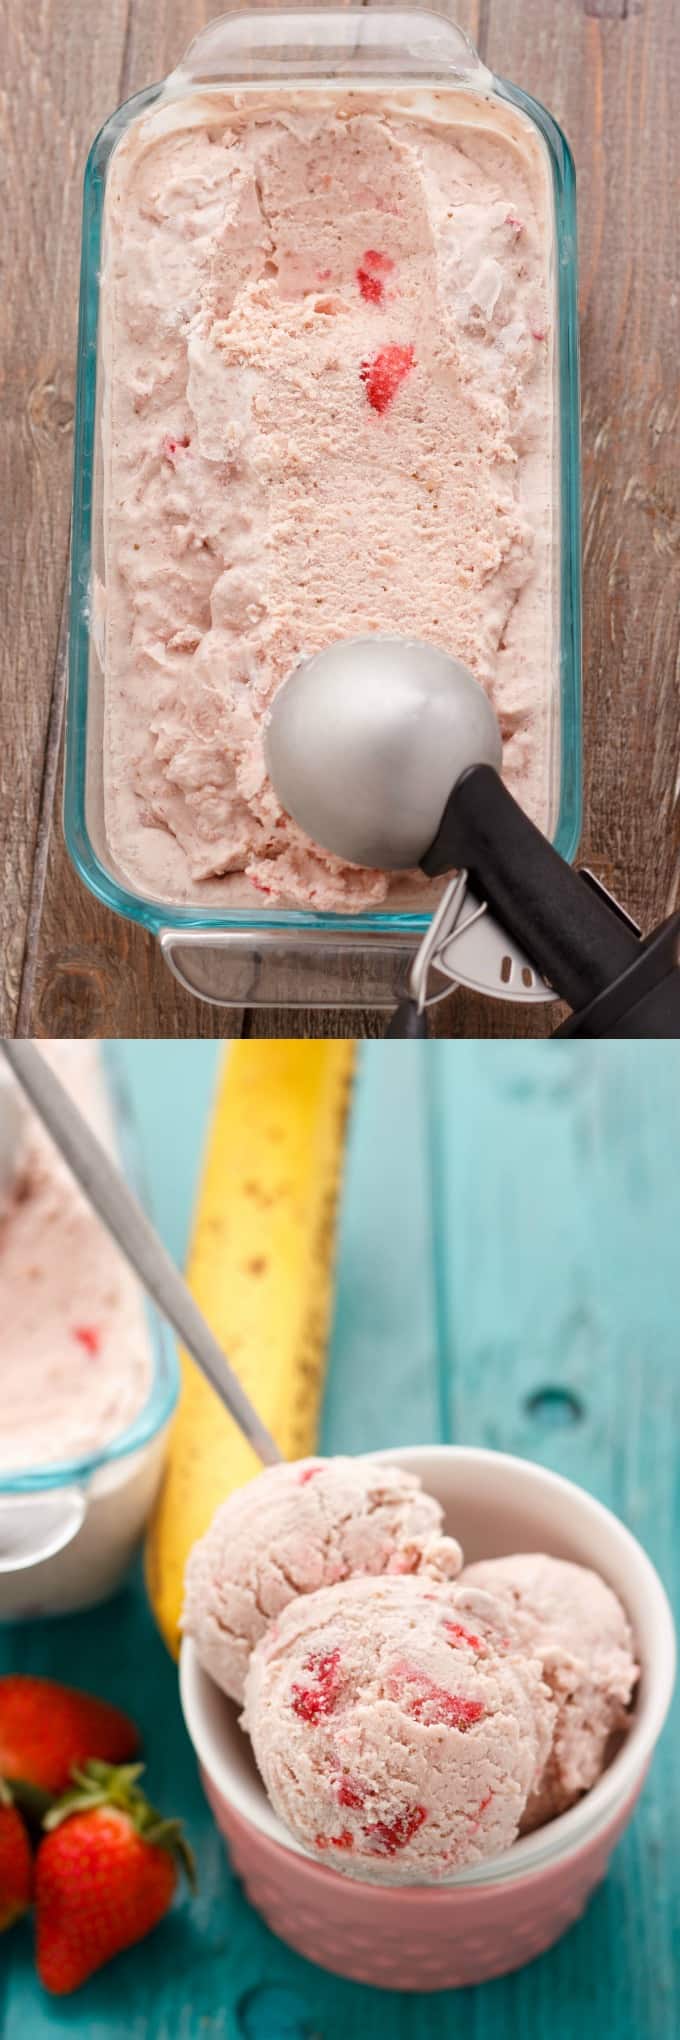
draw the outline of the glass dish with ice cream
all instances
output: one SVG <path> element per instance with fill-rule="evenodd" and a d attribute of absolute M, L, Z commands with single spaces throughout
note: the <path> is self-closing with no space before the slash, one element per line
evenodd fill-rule
<path fill-rule="evenodd" d="M 0 1620 L 70 1612 L 95 1604 L 119 1587 L 139 1541 L 161 1476 L 170 1419 L 178 1391 L 178 1365 L 174 1342 L 12 1079 L 0 1077 L 0 1300 L 3 1328 L 3 1393 L 0 1417 Z M 115 1050 L 102 1051 L 96 1043 L 46 1042 L 41 1048 L 103 1143 L 117 1154 L 127 1174 L 140 1184 L 135 1141 Z"/>
<path fill-rule="evenodd" d="M 297 1515 L 283 1489 L 294 1468 L 266 1473 L 259 1546 L 253 1536 L 254 1490 L 248 1504 L 249 1552 L 232 1535 L 248 1489 L 231 1496 L 191 1555 L 186 1576 L 181 1678 L 183 1708 L 208 1798 L 248 1895 L 277 1934 L 323 1968 L 386 1988 L 422 1990 L 470 1985 L 518 1967 L 546 1949 L 581 1914 L 631 1816 L 670 1703 L 675 1669 L 674 1621 L 652 1562 L 622 1523 L 580 1487 L 531 1462 L 483 1449 L 431 1445 L 384 1452 L 354 1462 L 352 1544 L 347 1529 L 352 1462 L 338 1462 L 337 1505 L 329 1493 L 318 1513 L 322 1533 L 295 1556 L 303 1508 L 312 1521 L 314 1503 L 298 1501 Z"/>
<path fill-rule="evenodd" d="M 332 639 L 372 632 L 418 635 L 458 654 L 490 691 L 503 728 L 507 783 L 567 858 L 577 847 L 580 803 L 579 484 L 574 184 L 570 150 L 549 114 L 519 91 L 492 78 L 455 25 L 429 13 L 354 9 L 226 16 L 203 31 L 170 79 L 121 108 L 96 139 L 87 169 L 84 214 L 65 820 L 68 845 L 82 876 L 101 899 L 159 934 L 169 963 L 197 991 L 220 1002 L 388 1004 L 432 911 L 432 889 L 422 875 L 360 871 L 320 852 L 278 807 L 263 765 L 262 736 L 269 703 L 290 669 Z"/>

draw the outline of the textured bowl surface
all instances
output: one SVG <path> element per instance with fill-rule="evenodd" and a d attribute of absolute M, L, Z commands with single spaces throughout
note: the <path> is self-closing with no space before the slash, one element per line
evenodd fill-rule
<path fill-rule="evenodd" d="M 201 1772 L 204 1789 L 250 1901 L 262 1913 L 270 1929 L 310 1961 L 353 1980 L 402 1991 L 429 1991 L 475 1984 L 518 1968 L 547 1949 L 582 1913 L 590 1895 L 606 1873 L 610 1854 L 632 1814 L 637 1792 L 598 1835 L 566 1860 L 500 1885 L 382 1888 L 344 1878 L 278 1846 L 233 1812 Z"/>

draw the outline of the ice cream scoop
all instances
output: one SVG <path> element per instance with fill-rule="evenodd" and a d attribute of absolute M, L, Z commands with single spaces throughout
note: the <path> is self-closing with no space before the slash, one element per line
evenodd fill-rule
<path fill-rule="evenodd" d="M 501 1853 L 515 1841 L 527 1799 L 543 1769 L 550 1748 L 555 1708 L 536 1655 L 517 1644 L 507 1607 L 484 1592 L 439 1586 L 416 1576 L 353 1579 L 292 1602 L 255 1648 L 246 1679 L 244 1718 L 273 1807 L 315 1859 L 351 1876 L 388 1884 L 442 1881 L 464 1866 Z"/>
<path fill-rule="evenodd" d="M 540 1656 L 544 1678 L 555 1698 L 557 1710 L 553 1742 L 542 1776 L 528 1802 L 522 1822 L 522 1831 L 531 1831 L 565 1810 L 596 1782 L 604 1767 L 613 1738 L 628 1729 L 630 1704 L 639 1673 L 629 1621 L 618 1598 L 599 1575 L 587 1568 L 540 1553 L 525 1553 L 471 1564 L 460 1583 L 483 1589 L 507 1606 L 513 1623 L 525 1639 L 527 1648 Z"/>
<path fill-rule="evenodd" d="M 443 1513 L 440 1504 L 424 1492 L 417 1476 L 404 1469 L 362 1456 L 355 1459 L 340 1455 L 330 1459 L 302 1460 L 269 1468 L 230 1495 L 218 1509 L 206 1533 L 192 1548 L 186 1571 L 182 1631 L 193 1638 L 200 1662 L 227 1694 L 241 1702 L 250 1654 L 270 1623 L 295 1598 L 355 1575 L 427 1573 L 434 1578 L 453 1579 L 461 1568 L 462 1552 L 456 1540 L 442 1535 Z"/>
<path fill-rule="evenodd" d="M 587 1035 L 680 1036 L 680 913 L 642 942 L 634 922 L 590 875 L 576 873 L 528 818 L 500 779 L 501 739 L 493 706 L 469 671 L 454 657 L 414 638 L 375 635 L 336 642 L 298 666 L 281 687 L 273 703 L 265 739 L 266 766 L 281 803 L 308 834 L 348 862 L 398 868 L 417 864 L 432 878 L 455 868 L 470 871 L 475 892 L 575 1013 L 562 1032 Z"/>
<path fill-rule="evenodd" d="M 433 843 L 451 789 L 463 771 L 484 761 L 500 771 L 502 752 L 500 730 L 490 699 L 465 666 L 438 647 L 403 637 L 377 636 L 337 641 L 300 665 L 279 690 L 272 705 L 264 743 L 267 767 L 281 802 L 310 836 L 337 855 L 359 865 L 405 870 L 420 864 Z"/>

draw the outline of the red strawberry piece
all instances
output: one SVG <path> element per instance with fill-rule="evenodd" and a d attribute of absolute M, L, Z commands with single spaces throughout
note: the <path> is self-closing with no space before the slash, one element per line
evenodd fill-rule
<path fill-rule="evenodd" d="M 358 1782 L 343 1774 L 338 1780 L 336 1786 L 336 1796 L 339 1805 L 355 1809 L 362 1809 L 365 1803 L 365 1790 Z"/>
<path fill-rule="evenodd" d="M 381 303 L 384 296 L 384 277 L 394 269 L 394 261 L 380 251 L 369 249 L 364 254 L 356 271 L 357 282 L 362 296 L 367 302 Z"/>
<path fill-rule="evenodd" d="M 98 1355 L 101 1349 L 101 1332 L 94 1325 L 84 1324 L 73 1328 L 73 1337 L 93 1356 Z"/>
<path fill-rule="evenodd" d="M 48 1679 L 12 1673 L 0 1678 L 0 1777 L 22 1781 L 53 1794 L 62 1793 L 69 1783 L 72 1767 L 93 1756 L 115 1764 L 136 1755 L 141 1742 L 135 1725 L 122 1711 L 107 1702 Z"/>
<path fill-rule="evenodd" d="M 444 1628 L 451 1647 L 455 1647 L 459 1642 L 465 1644 L 476 1651 L 482 1651 L 484 1647 L 481 1639 L 473 1633 L 466 1630 L 463 1625 L 448 1619 L 444 1619 Z"/>
<path fill-rule="evenodd" d="M 190 439 L 188 435 L 178 438 L 167 435 L 163 442 L 163 456 L 174 468 L 177 464 L 178 456 L 191 445 Z"/>
<path fill-rule="evenodd" d="M 480 1825 L 481 1817 L 492 1803 L 494 1796 L 493 1790 L 489 1789 L 480 1802 L 476 1815 L 468 1815 L 467 1818 L 470 1829 L 473 1834 L 476 1833 Z"/>
<path fill-rule="evenodd" d="M 384 282 L 379 276 L 372 275 L 365 267 L 359 266 L 356 272 L 356 276 L 359 289 L 364 300 L 368 302 L 380 303 L 384 295 Z"/>
<path fill-rule="evenodd" d="M 380 415 L 385 412 L 414 363 L 414 349 L 412 345 L 390 344 L 378 352 L 373 358 L 362 363 L 360 369 L 360 376 L 365 386 L 368 402 Z"/>
<path fill-rule="evenodd" d="M 20 1810 L 13 1803 L 8 1788 L 0 1782 L 0 1932 L 8 1928 L 30 1907 L 33 1890 L 33 1860 L 28 1832 Z"/>
<path fill-rule="evenodd" d="M 392 1822 L 380 1821 L 364 1828 L 364 1833 L 380 1853 L 393 1854 L 407 1845 L 427 1818 L 427 1810 L 421 1806 L 416 1805 L 396 1815 Z"/>
<path fill-rule="evenodd" d="M 417 1667 L 404 1664 L 396 1668 L 390 1683 L 392 1696 L 401 1699 L 408 1712 L 414 1719 L 427 1725 L 443 1723 L 464 1731 L 483 1718 L 485 1711 L 482 1702 L 458 1693 L 451 1693 L 447 1688 L 440 1686 Z"/>
<path fill-rule="evenodd" d="M 483 1718 L 485 1710 L 482 1703 L 457 1694 L 450 1694 L 444 1690 L 433 1687 L 422 1694 L 414 1696 L 408 1703 L 408 1710 L 415 1719 L 430 1724 L 444 1723 L 463 1732 Z"/>
<path fill-rule="evenodd" d="M 304 1669 L 313 1674 L 313 1682 L 307 1688 L 294 1683 L 291 1694 L 291 1704 L 298 1717 L 310 1724 L 315 1724 L 323 1717 L 332 1713 L 339 1697 L 341 1683 L 339 1674 L 340 1652 L 336 1649 L 326 1654 L 312 1653 L 305 1661 Z"/>
<path fill-rule="evenodd" d="M 146 1937 L 167 1911 L 176 1888 L 178 1863 L 182 1863 L 193 1882 L 193 1862 L 177 1822 L 163 1820 L 149 1805 L 136 1783 L 141 1766 L 114 1767 L 93 1763 L 75 1772 L 75 1787 L 45 1818 L 46 1833 L 36 1858 L 36 1962 L 42 1984 L 53 1994 L 68 1994 L 121 1951 Z"/>
<path fill-rule="evenodd" d="M 393 272 L 395 266 L 394 260 L 383 252 L 372 249 L 367 249 L 364 254 L 362 260 L 364 265 L 372 271 L 385 274 Z"/>
<path fill-rule="evenodd" d="M 302 1469 L 298 1477 L 298 1484 L 305 1485 L 322 1471 L 321 1465 L 313 1465 Z"/>

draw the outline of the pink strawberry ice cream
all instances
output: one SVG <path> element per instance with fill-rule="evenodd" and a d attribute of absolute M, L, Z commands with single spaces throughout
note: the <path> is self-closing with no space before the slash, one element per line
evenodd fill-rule
<path fill-rule="evenodd" d="M 19 1088 L 13 1078 L 7 1065 L 0 1061 L 0 1219 L 6 1208 L 6 1200 L 11 1199 L 22 1149 L 25 1120 L 25 1114 Z"/>
<path fill-rule="evenodd" d="M 292 1603 L 256 1646 L 247 1676 L 243 1719 L 273 1806 L 308 1852 L 347 1874 L 384 1883 L 432 1882 L 508 1849 L 516 1837 L 526 1802 L 544 1768 L 552 1737 L 554 1702 L 542 1678 L 540 1657 L 520 1643 L 506 1608 L 480 1590 L 431 1585 L 419 1578 L 389 1577 L 378 1579 L 355 1578 Z"/>
<path fill-rule="evenodd" d="M 530 1796 L 522 1821 L 522 1830 L 537 1828 L 570 1806 L 597 1781 L 607 1761 L 613 1739 L 626 1730 L 631 1699 L 639 1674 L 631 1631 L 623 1609 L 615 1594 L 596 1573 L 580 1566 L 540 1554 L 532 1553 L 482 1561 L 466 1568 L 460 1583 L 490 1592 L 506 1609 L 529 1651 L 540 1657 L 544 1678 L 554 1697 L 557 1711 L 551 1749 L 537 1787 Z"/>
<path fill-rule="evenodd" d="M 11 1181 L 5 1183 L 0 1216 L 0 1322 L 2 1326 L 2 1395 L 0 1401 L 0 1470 L 2 1474 L 46 1466 L 92 1454 L 131 1422 L 148 1396 L 152 1364 L 142 1300 L 136 1283 L 42 1127 L 22 1099 Z M 106 1145 L 114 1146 L 107 1099 L 95 1043 L 63 1042 L 42 1044 L 40 1048 Z"/>
<path fill-rule="evenodd" d="M 299 1461 L 269 1468 L 229 1497 L 218 1509 L 207 1532 L 192 1548 L 186 1568 L 182 1630 L 193 1639 L 201 1663 L 225 1692 L 242 1701 L 250 1654 L 270 1623 L 294 1599 L 358 1574 L 425 1572 L 438 1579 L 455 1578 L 463 1557 L 456 1540 L 440 1535 L 443 1517 L 440 1505 L 423 1492 L 417 1475 L 369 1458 L 337 1458 Z"/>
<path fill-rule="evenodd" d="M 552 364 L 552 202 L 547 157 L 535 132 L 517 110 L 453 89 L 420 97 L 360 95 L 207 92 L 157 106 L 134 121 L 113 153 L 106 196 L 102 301 L 105 591 L 99 603 L 105 676 L 105 806 L 109 845 L 122 874 L 137 888 L 171 900 L 229 907 L 258 901 L 344 910 L 424 899 L 426 881 L 354 869 L 316 848 L 281 811 L 263 767 L 263 727 L 275 691 L 297 662 L 337 638 L 372 632 L 405 633 L 443 646 L 466 662 L 489 691 L 502 723 L 507 781 L 539 824 L 548 825 L 551 704 L 556 670 Z"/>

